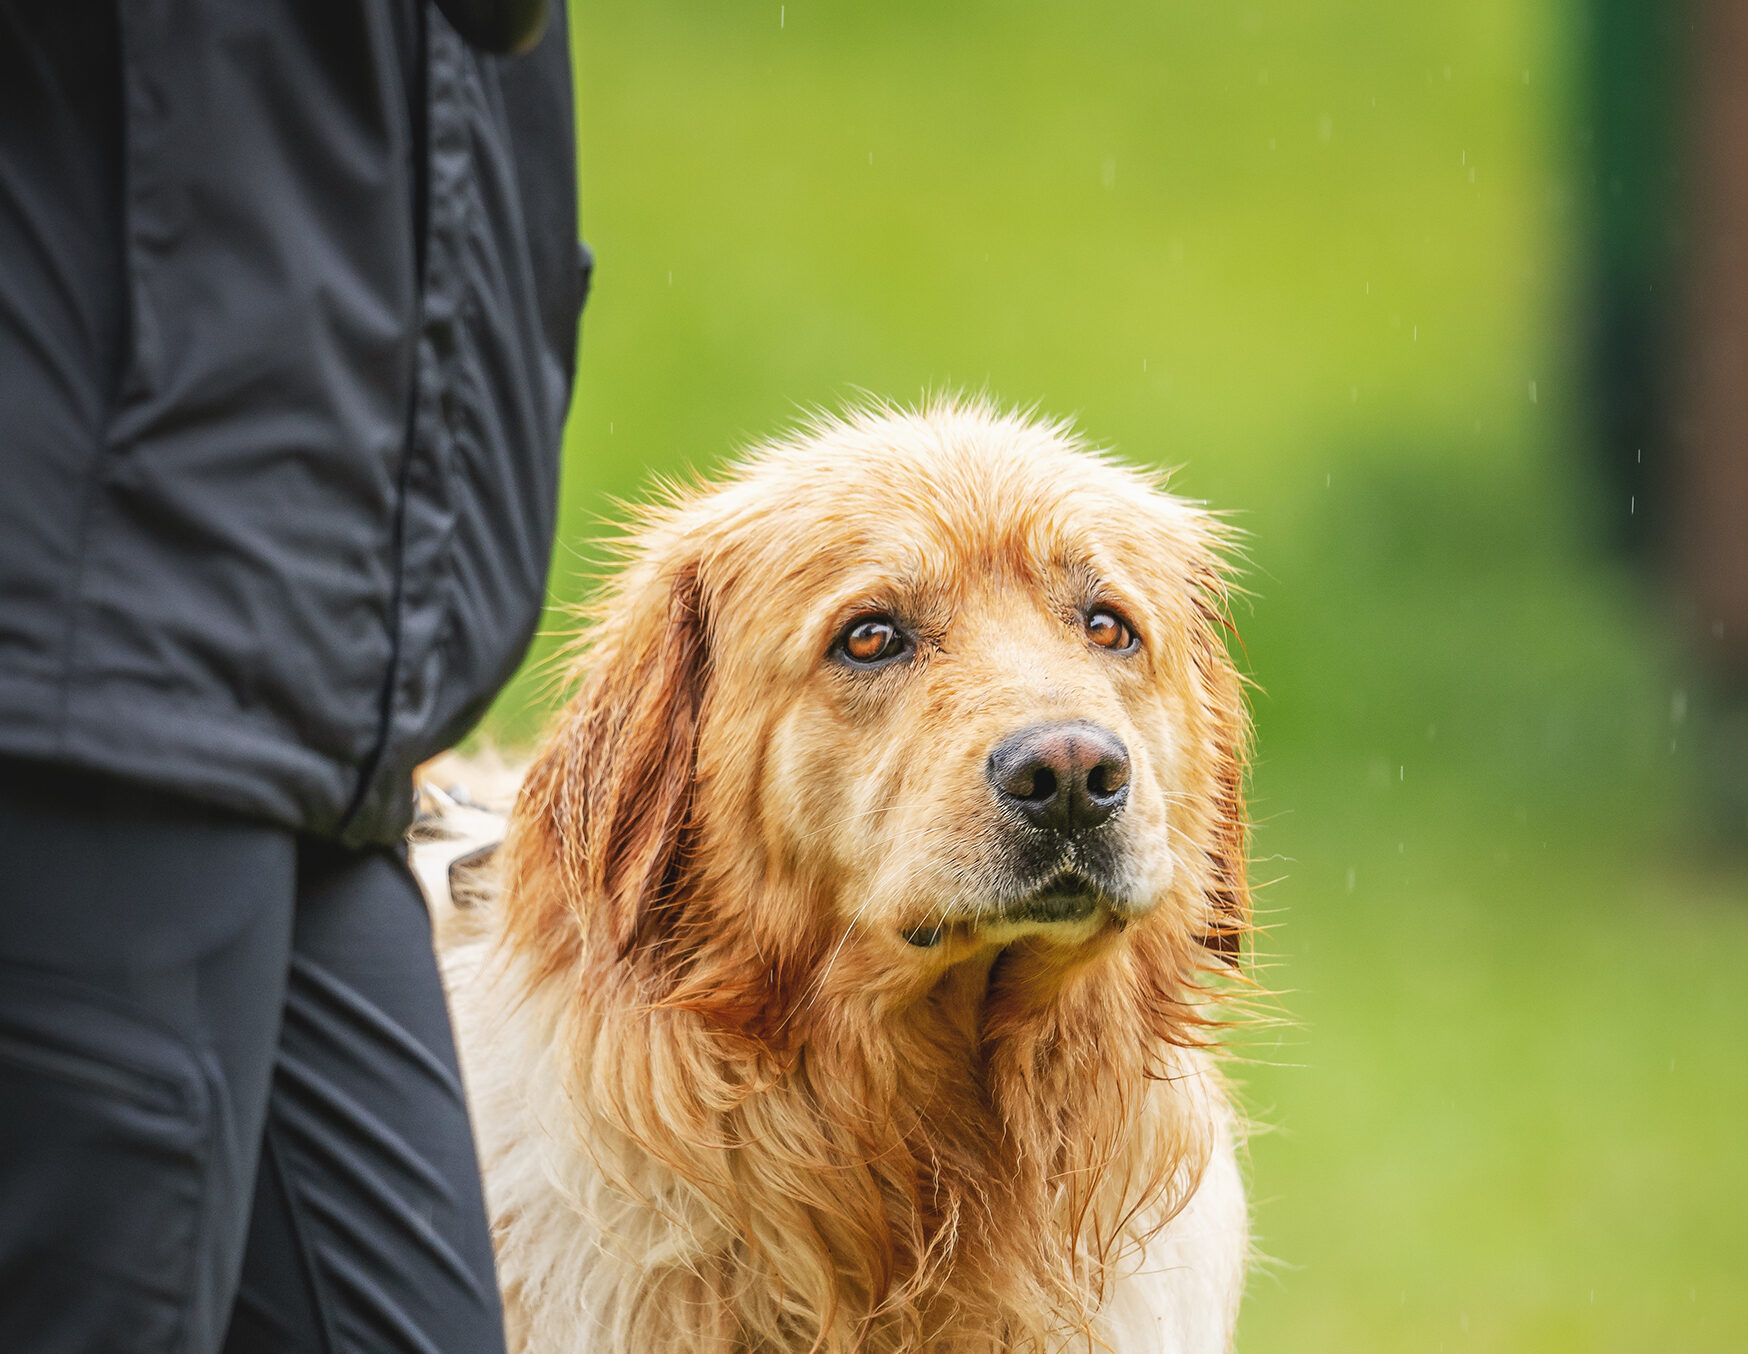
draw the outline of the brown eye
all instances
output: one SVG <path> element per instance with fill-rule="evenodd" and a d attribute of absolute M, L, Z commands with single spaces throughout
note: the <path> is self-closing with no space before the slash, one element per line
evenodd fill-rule
<path fill-rule="evenodd" d="M 1128 623 L 1114 612 L 1107 609 L 1099 609 L 1090 612 L 1086 617 L 1085 626 L 1088 637 L 1095 645 L 1112 652 L 1127 653 L 1134 651 L 1138 646 L 1138 640 Z"/>
<path fill-rule="evenodd" d="M 878 665 L 903 655 L 909 647 L 906 637 L 891 618 L 884 616 L 868 616 L 854 621 L 841 635 L 837 648 L 844 658 L 854 665 L 867 666 Z"/>

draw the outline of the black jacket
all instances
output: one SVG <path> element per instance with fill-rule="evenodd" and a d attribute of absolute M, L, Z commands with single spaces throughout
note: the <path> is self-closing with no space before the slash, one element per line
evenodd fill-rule
<path fill-rule="evenodd" d="M 411 0 L 0 0 L 0 753 L 115 774 L 299 829 L 356 843 L 393 840 L 409 820 L 408 771 L 465 732 L 521 658 L 542 604 L 553 527 L 559 444 L 588 265 L 576 235 L 570 72 L 562 3 L 531 53 L 497 58 L 470 46 L 438 11 Z M 494 4 L 447 2 L 458 23 Z"/>

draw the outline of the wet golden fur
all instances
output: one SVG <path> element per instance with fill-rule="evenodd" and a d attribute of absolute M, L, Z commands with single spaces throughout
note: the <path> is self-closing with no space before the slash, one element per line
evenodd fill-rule
<path fill-rule="evenodd" d="M 448 965 L 515 1343 L 543 1354 L 617 1354 L 1218 1349 L 1230 1338 L 1246 1244 L 1225 1099 L 1205 1049 L 1211 983 L 1234 963 L 1248 919 L 1242 781 L 1247 714 L 1226 648 L 1220 534 L 1206 515 L 1049 425 L 947 401 L 916 413 L 863 410 L 754 452 L 717 487 L 677 491 L 636 526 L 576 658 L 579 688 L 546 738 L 516 802 L 488 937 L 452 948 Z M 1020 887 L 984 772 L 992 744 L 1039 719 L 1092 719 L 1122 737 L 1134 762 L 1128 805 L 1112 830 L 1112 894 L 1091 917 L 1050 922 L 1003 910 Z M 869 673 L 833 660 L 835 636 L 870 611 L 899 617 L 917 639 L 909 660 Z M 1142 638 L 1132 658 L 1089 645 L 1083 616 L 1095 604 L 1118 608 Z M 1187 1213 L 1206 1167 L 1221 1177 Z"/>

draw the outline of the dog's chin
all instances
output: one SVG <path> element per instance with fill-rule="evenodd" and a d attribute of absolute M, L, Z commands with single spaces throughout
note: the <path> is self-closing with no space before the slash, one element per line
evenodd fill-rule
<path fill-rule="evenodd" d="M 933 919 L 902 931 L 905 942 L 920 949 L 933 949 L 951 937 L 1001 943 L 1029 934 L 1069 944 L 1083 942 L 1108 929 L 1122 930 L 1130 921 L 1150 909 L 1129 898 L 1125 890 L 1103 883 L 1077 870 L 1064 869 L 1039 882 L 1023 886 L 976 906 L 947 908 Z"/>

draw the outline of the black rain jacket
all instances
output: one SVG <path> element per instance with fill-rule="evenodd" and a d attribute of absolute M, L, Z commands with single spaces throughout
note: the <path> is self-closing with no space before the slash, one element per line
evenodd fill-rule
<path fill-rule="evenodd" d="M 358 843 L 394 841 L 409 821 L 408 772 L 473 724 L 524 653 L 543 601 L 554 520 L 558 457 L 588 263 L 577 237 L 569 55 L 562 3 L 531 52 L 499 58 L 469 44 L 435 7 L 398 0 L 0 0 L 0 753 L 115 774 L 306 832 Z M 459 24 L 494 4 L 446 2 Z"/>

